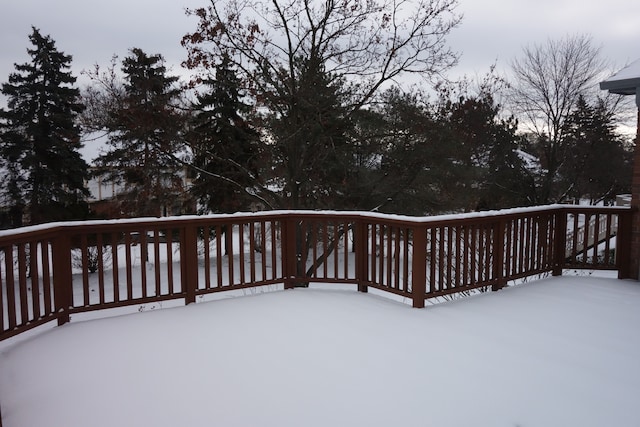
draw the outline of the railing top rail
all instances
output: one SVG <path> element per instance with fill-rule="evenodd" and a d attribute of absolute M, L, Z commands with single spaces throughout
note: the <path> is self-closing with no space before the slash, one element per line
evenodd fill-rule
<path fill-rule="evenodd" d="M 33 240 L 51 239 L 59 236 L 59 227 L 33 227 L 29 226 L 15 229 L 9 229 L 0 231 L 0 246 L 13 243 L 26 242 Z"/>
<path fill-rule="evenodd" d="M 577 212 L 581 213 L 587 211 L 594 213 L 599 213 L 616 212 L 620 213 L 632 211 L 632 207 L 628 206 L 602 206 L 580 205 L 560 205 L 562 209 L 570 213 Z"/>
<path fill-rule="evenodd" d="M 355 220 L 364 219 L 382 221 L 388 224 L 411 226 L 418 224 L 431 225 L 444 225 L 455 222 L 465 222 L 490 221 L 497 216 L 503 218 L 525 216 L 533 214 L 562 210 L 570 212 L 582 212 L 587 211 L 604 213 L 609 212 L 630 212 L 630 207 L 612 207 L 552 204 L 541 206 L 465 213 L 428 216 L 421 217 L 361 211 L 301 210 L 279 210 L 255 212 L 241 212 L 233 214 L 189 215 L 182 216 L 155 218 L 151 217 L 141 218 L 61 222 L 42 224 L 0 231 L 0 244 L 5 240 L 17 238 L 21 240 L 32 238 L 41 238 L 59 233 L 70 229 L 95 232 L 118 229 L 122 231 L 135 230 L 143 227 L 153 229 L 177 227 L 187 224 L 196 225 L 220 225 L 258 220 L 274 220 L 290 218 L 301 218 L 316 219 L 337 217 L 343 220 Z"/>

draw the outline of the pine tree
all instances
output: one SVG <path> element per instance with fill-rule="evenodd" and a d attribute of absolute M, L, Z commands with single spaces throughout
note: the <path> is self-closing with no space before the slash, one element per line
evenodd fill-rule
<path fill-rule="evenodd" d="M 575 199 L 588 198 L 592 204 L 602 201 L 613 201 L 616 194 L 629 191 L 628 184 L 631 180 L 631 152 L 624 147 L 623 139 L 616 133 L 612 116 L 607 110 L 602 100 L 597 101 L 595 105 L 589 104 L 584 97 L 579 97 L 574 110 L 568 118 L 563 130 L 564 138 L 564 144 L 566 152 L 562 153 L 565 160 L 559 169 L 559 182 L 563 185 L 565 197 Z"/>
<path fill-rule="evenodd" d="M 215 78 L 202 81 L 207 91 L 197 96 L 197 101 L 193 107 L 196 112 L 193 121 L 189 138 L 195 173 L 192 190 L 204 212 L 235 212 L 247 209 L 253 199 L 251 193 L 248 189 L 260 183 L 259 165 L 260 147 L 260 135 L 250 124 L 245 117 L 251 108 L 242 102 L 241 84 L 230 65 L 229 58 L 225 56 L 216 68 Z"/>
<path fill-rule="evenodd" d="M 125 75 L 125 84 L 123 98 L 118 100 L 117 108 L 110 112 L 106 125 L 109 134 L 108 151 L 96 159 L 98 172 L 110 180 L 123 185 L 125 190 L 121 195 L 120 215 L 129 216 L 160 216 L 176 209 L 188 210 L 187 206 L 174 206 L 183 204 L 185 192 L 181 166 L 174 159 L 181 147 L 181 135 L 183 128 L 183 117 L 175 105 L 181 95 L 181 90 L 176 84 L 178 77 L 168 75 L 161 55 L 148 55 L 140 49 L 134 47 L 123 61 L 122 70 Z"/>
<path fill-rule="evenodd" d="M 29 38 L 34 48 L 26 50 L 31 57 L 31 62 L 15 66 L 17 72 L 10 74 L 8 82 L 3 84 L 1 91 L 8 99 L 8 110 L 0 110 L 1 153 L 7 173 L 4 178 L 4 196 L 10 208 L 13 227 L 22 225 L 22 218 L 25 214 L 29 223 L 39 223 L 54 220 L 76 219 L 85 217 L 87 213 L 85 198 L 88 194 L 85 184 L 88 177 L 88 166 L 79 153 L 81 147 L 79 127 L 76 118 L 83 110 L 79 90 L 74 87 L 76 80 L 69 71 L 72 57 L 57 50 L 54 40 L 49 36 L 42 36 L 38 29 L 34 28 Z"/>
<path fill-rule="evenodd" d="M 312 55 L 308 58 L 299 58 L 295 60 L 295 75 L 277 88 L 274 98 L 281 100 L 278 110 L 272 113 L 267 121 L 269 130 L 274 140 L 272 151 L 276 176 L 280 178 L 279 186 L 283 187 L 282 207 L 297 209 L 345 209 L 354 208 L 348 204 L 347 184 L 355 161 L 355 147 L 351 142 L 350 135 L 353 129 L 353 125 L 345 107 L 344 82 L 327 72 L 320 60 Z"/>
<path fill-rule="evenodd" d="M 533 188 L 526 175 L 524 165 L 516 150 L 518 148 L 517 123 L 513 117 L 503 119 L 499 117 L 500 106 L 495 103 L 492 95 L 485 91 L 475 95 L 466 95 L 453 102 L 447 103 L 443 116 L 449 131 L 450 144 L 456 147 L 453 161 L 451 167 L 458 178 L 451 180 L 450 188 L 456 192 L 453 198 L 461 209 L 468 210 L 482 210 L 531 205 L 533 201 L 528 198 Z"/>
<path fill-rule="evenodd" d="M 429 108 L 420 99 L 417 93 L 404 92 L 397 88 L 391 88 L 384 93 L 378 106 L 367 114 L 375 114 L 368 118 L 360 114 L 356 117 L 358 133 L 364 132 L 359 138 L 359 146 L 368 150 L 368 167 L 361 167 L 358 172 L 360 188 L 369 194 L 370 201 L 362 205 L 363 209 L 415 215 L 442 211 L 440 194 L 442 186 L 438 182 L 443 171 L 442 167 L 450 156 L 450 145 L 442 142 L 442 127 L 436 120 Z M 368 122 L 363 124 L 363 117 Z"/>

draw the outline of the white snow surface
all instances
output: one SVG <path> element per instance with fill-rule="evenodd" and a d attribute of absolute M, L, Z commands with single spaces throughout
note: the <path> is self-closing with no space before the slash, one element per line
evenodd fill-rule
<path fill-rule="evenodd" d="M 351 289 L 308 289 L 279 291 L 70 324 L 48 330 L 4 349 L 0 355 L 0 399 L 4 427 L 43 426 L 57 427 L 168 426 L 388 426 L 640 426 L 640 283 L 592 276 L 568 276 L 537 280 L 514 287 L 418 309 L 375 295 L 358 293 Z"/>

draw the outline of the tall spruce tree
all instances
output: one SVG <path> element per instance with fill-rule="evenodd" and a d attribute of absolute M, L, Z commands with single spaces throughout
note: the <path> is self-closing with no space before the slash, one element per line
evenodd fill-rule
<path fill-rule="evenodd" d="M 562 153 L 564 160 L 559 169 L 560 180 L 566 190 L 563 198 L 587 199 L 593 204 L 603 201 L 610 203 L 615 199 L 615 195 L 630 191 L 629 185 L 631 181 L 632 167 L 632 152 L 625 148 L 624 139 L 616 132 L 612 115 L 608 110 L 602 100 L 597 100 L 593 106 L 583 97 L 579 97 L 574 110 L 567 120 L 563 129 L 564 139 L 564 145 L 566 152 Z"/>
<path fill-rule="evenodd" d="M 194 106 L 195 113 L 189 135 L 189 143 L 193 156 L 194 174 L 192 190 L 199 202 L 200 210 L 204 212 L 235 212 L 248 209 L 254 198 L 250 189 L 261 182 L 258 169 L 260 152 L 260 135 L 245 118 L 251 107 L 242 102 L 241 84 L 230 65 L 229 57 L 224 56 L 216 69 L 215 78 L 203 80 L 206 91 L 198 96 Z"/>
<path fill-rule="evenodd" d="M 183 206 L 185 190 L 181 166 L 173 159 L 182 146 L 183 117 L 176 105 L 182 91 L 177 85 L 178 77 L 168 75 L 161 54 L 149 55 L 135 47 L 122 62 L 122 70 L 125 76 L 124 93 L 108 116 L 105 126 L 109 134 L 108 150 L 96 159 L 99 173 L 107 179 L 123 185 L 124 190 L 120 195 L 120 216 L 158 216 L 166 214 L 169 209 L 174 214 L 176 210 L 189 211 L 188 206 Z"/>
<path fill-rule="evenodd" d="M 8 109 L 0 109 L 0 149 L 6 172 L 3 185 L 5 201 L 9 205 L 11 226 L 22 226 L 22 219 L 25 215 L 28 223 L 40 223 L 54 220 L 77 219 L 85 217 L 87 213 L 85 198 L 88 194 L 85 183 L 88 176 L 88 166 L 79 153 L 81 132 L 76 119 L 83 109 L 80 99 L 80 92 L 74 85 L 77 79 L 69 72 L 72 56 L 59 52 L 50 36 L 44 36 L 34 27 L 29 39 L 34 48 L 26 50 L 31 58 L 30 62 L 15 66 L 16 72 L 9 75 L 8 83 L 3 83 L 1 91 L 8 99 Z"/>
<path fill-rule="evenodd" d="M 351 209 L 347 185 L 355 160 L 356 146 L 350 143 L 350 135 L 353 129 L 352 121 L 345 106 L 344 81 L 329 73 L 318 57 L 312 55 L 308 58 L 295 58 L 294 74 L 272 93 L 266 96 L 273 97 L 272 104 L 279 107 L 267 117 L 267 126 L 274 142 L 270 147 L 272 151 L 278 186 L 283 188 L 281 206 L 285 208 L 302 209 L 326 208 L 333 209 Z"/>

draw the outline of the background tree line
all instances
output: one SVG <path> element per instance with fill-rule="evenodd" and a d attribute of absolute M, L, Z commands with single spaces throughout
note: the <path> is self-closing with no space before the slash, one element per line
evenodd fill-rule
<path fill-rule="evenodd" d="M 491 70 L 479 81 L 449 82 L 441 78 L 458 60 L 445 44 L 445 36 L 461 23 L 453 0 L 438 0 L 410 3 L 273 1 L 261 2 L 226 0 L 187 12 L 199 20 L 195 30 L 181 40 L 188 56 L 184 64 L 194 74 L 191 82 L 182 82 L 168 71 L 162 55 L 132 48 L 123 60 L 85 72 L 91 83 L 80 92 L 70 71 L 71 57 L 58 51 L 53 40 L 33 28 L 29 62 L 18 66 L 0 90 L 9 102 L 0 112 L 0 151 L 2 155 L 2 221 L 4 226 L 88 217 L 86 181 L 90 175 L 89 165 L 79 156 L 82 136 L 102 134 L 105 145 L 91 172 L 123 186 L 114 214 L 129 216 L 161 216 L 169 205 L 183 213 L 195 210 L 189 199 L 196 200 L 198 212 L 231 212 L 256 209 L 355 209 L 420 215 L 510 207 L 588 199 L 593 202 L 610 201 L 618 193 L 628 191 L 631 173 L 629 141 L 616 132 L 619 99 L 601 98 L 591 90 L 606 69 L 589 37 L 576 36 L 529 47 L 512 63 L 513 77 L 506 81 Z"/>

